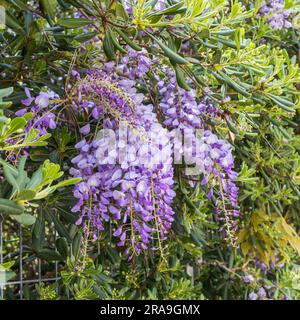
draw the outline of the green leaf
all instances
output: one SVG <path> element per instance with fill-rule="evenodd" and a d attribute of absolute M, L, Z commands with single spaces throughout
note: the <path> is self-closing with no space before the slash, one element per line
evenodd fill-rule
<path fill-rule="evenodd" d="M 244 33 L 244 28 L 240 28 L 236 29 L 236 30 L 234 34 L 234 39 L 236 44 L 237 50 L 239 53 L 241 46 L 241 40 L 243 39 Z"/>
<path fill-rule="evenodd" d="M 6 109 L 12 106 L 12 102 L 1 102 L 1 98 L 0 101 L 0 109 Z"/>
<path fill-rule="evenodd" d="M 13 174 L 13 172 L 8 166 L 4 166 L 3 171 L 5 177 L 7 181 L 13 188 L 13 193 L 15 192 L 19 192 L 20 190 L 20 186 L 15 178 Z"/>
<path fill-rule="evenodd" d="M 79 254 L 81 241 L 82 233 L 79 231 L 74 237 L 72 244 L 72 255 L 76 258 L 77 258 Z"/>
<path fill-rule="evenodd" d="M 223 72 L 221 71 L 217 71 L 219 72 L 212 72 L 215 77 L 220 81 L 222 81 L 229 85 L 230 87 L 239 93 L 246 97 L 250 97 L 251 95 L 250 93 L 246 91 L 246 89 L 229 77 Z"/>
<path fill-rule="evenodd" d="M 33 118 L 33 114 L 31 112 L 27 112 L 23 117 L 26 121 L 34 119 Z"/>
<path fill-rule="evenodd" d="M 110 35 L 109 31 L 107 31 L 104 38 L 103 43 L 103 49 L 105 53 L 106 57 L 107 55 L 108 60 L 115 60 L 116 57 L 115 56 L 114 46 Z"/>
<path fill-rule="evenodd" d="M 32 243 L 34 250 L 39 251 L 41 248 L 43 244 L 45 235 L 45 220 L 42 212 L 41 209 L 36 220 L 35 224 L 33 228 L 32 237 Z"/>
<path fill-rule="evenodd" d="M 234 134 L 238 134 L 238 130 L 236 128 L 234 124 L 230 119 L 231 118 L 227 117 L 225 119 L 228 127 L 232 133 L 233 132 Z"/>
<path fill-rule="evenodd" d="M 294 105 L 294 103 L 282 97 L 271 94 L 272 93 L 267 93 L 266 95 L 276 104 L 283 109 L 289 112 L 295 113 L 295 110 L 289 107 L 295 106 Z"/>
<path fill-rule="evenodd" d="M 5 270 L 7 271 L 10 270 L 15 263 L 15 261 L 10 261 L 0 264 L 0 267 Z"/>
<path fill-rule="evenodd" d="M 19 159 L 18 169 L 18 173 L 23 172 L 24 170 L 27 158 L 27 156 L 22 156 L 20 160 Z"/>
<path fill-rule="evenodd" d="M 203 39 L 205 38 L 209 38 L 210 34 L 210 33 L 209 29 L 202 29 L 197 35 L 197 37 L 199 37 Z"/>
<path fill-rule="evenodd" d="M 26 187 L 29 189 L 33 189 L 37 187 L 42 181 L 42 166 L 40 166 L 40 167 L 37 171 L 36 170 L 32 176 L 31 180 L 27 183 Z"/>
<path fill-rule="evenodd" d="M 10 164 L 4 160 L 0 158 L 0 164 L 4 167 L 8 167 L 15 178 L 16 177 L 18 176 L 18 170 Z"/>
<path fill-rule="evenodd" d="M 222 56 L 222 50 L 217 49 L 214 54 L 213 56 L 212 63 L 215 64 L 219 64 L 221 60 Z"/>
<path fill-rule="evenodd" d="M 56 247 L 58 251 L 61 255 L 62 257 L 67 258 L 69 250 L 68 245 L 68 244 L 67 240 L 63 237 L 56 239 Z"/>
<path fill-rule="evenodd" d="M 29 214 L 23 213 L 24 214 L 16 215 L 12 215 L 13 218 L 18 222 L 23 225 L 28 226 L 33 225 L 35 223 L 36 219 L 35 217 Z"/>
<path fill-rule="evenodd" d="M 111 28 L 108 28 L 108 32 L 112 43 L 114 47 L 122 53 L 126 54 L 127 52 L 119 43 L 115 36 L 115 35 Z"/>
<path fill-rule="evenodd" d="M 7 124 L 11 123 L 10 122 L 10 118 L 8 118 L 5 116 L 0 116 L 0 123 Z M 3 142 L 3 136 L 1 137 L 2 139 Z"/>
<path fill-rule="evenodd" d="M 6 25 L 15 31 L 19 34 L 25 35 L 24 34 L 25 32 L 23 26 L 21 26 L 18 20 L 13 15 L 9 10 L 6 10 L 6 18 L 5 16 Z"/>
<path fill-rule="evenodd" d="M 60 5 L 61 5 L 63 9 L 69 9 L 70 8 L 70 4 L 66 2 L 64 1 L 66 0 L 57 0 Z"/>
<path fill-rule="evenodd" d="M 234 49 L 238 49 L 237 45 L 235 41 L 228 40 L 220 37 L 211 36 L 211 39 L 221 43 L 226 46 Z M 244 43 L 240 43 L 239 46 L 239 48 L 243 49 L 246 48 L 246 44 Z"/>
<path fill-rule="evenodd" d="M 116 32 L 120 35 L 125 42 L 127 44 L 133 49 L 137 51 L 141 51 L 142 49 L 138 44 L 133 41 L 124 33 L 120 30 L 121 29 L 115 28 Z"/>
<path fill-rule="evenodd" d="M 73 223 L 71 224 L 75 224 L 78 219 L 78 214 L 69 212 L 68 211 L 63 209 L 64 208 L 57 207 L 57 209 L 59 213 L 63 218 L 64 219 L 68 222 Z"/>
<path fill-rule="evenodd" d="M 55 17 L 55 6 L 53 1 L 51 0 L 39 0 L 39 5 L 41 9 L 46 18 L 49 22 L 51 24 Z"/>
<path fill-rule="evenodd" d="M 70 179 L 62 181 L 55 185 L 53 187 L 57 188 L 67 186 L 73 185 L 81 181 L 83 179 L 81 178 L 73 178 L 71 179 Z"/>
<path fill-rule="evenodd" d="M 27 158 L 27 156 L 23 156 L 19 161 L 18 167 L 18 171 L 17 182 L 20 187 L 20 190 L 23 190 L 25 186 L 29 179 L 26 171 L 24 170 Z"/>
<path fill-rule="evenodd" d="M 57 231 L 60 236 L 65 238 L 70 242 L 72 241 L 68 231 L 66 227 L 64 225 L 58 218 L 55 214 L 51 214 L 50 216 L 54 223 L 55 227 Z"/>
<path fill-rule="evenodd" d="M 13 88 L 11 87 L 8 88 L 0 89 L 0 99 L 8 96 L 12 94 L 13 92 Z"/>
<path fill-rule="evenodd" d="M 124 7 L 122 3 L 118 2 L 116 2 L 116 16 L 119 17 L 123 18 L 124 21 L 128 21 L 129 17 L 129 16 L 126 9 Z"/>
<path fill-rule="evenodd" d="M 44 184 L 48 184 L 55 180 L 59 178 L 64 174 L 62 173 L 64 172 L 60 171 L 60 166 L 57 164 L 52 163 L 48 160 L 46 160 L 43 165 L 42 171 L 43 181 Z"/>
<path fill-rule="evenodd" d="M 221 29 L 223 30 L 214 31 L 212 32 L 213 36 L 214 34 L 219 35 L 225 35 L 223 36 L 231 35 L 235 33 L 235 29 Z"/>
<path fill-rule="evenodd" d="M 180 8 L 182 8 L 185 3 L 184 1 L 181 1 L 171 6 L 167 7 L 167 8 L 154 13 L 148 16 L 148 18 L 157 15 L 161 16 L 164 15 L 173 15 L 177 13 Z"/>
<path fill-rule="evenodd" d="M 177 83 L 179 86 L 180 87 L 185 90 L 188 91 L 190 90 L 190 88 L 186 81 L 185 80 L 184 74 L 182 70 L 175 66 L 174 66 L 176 77 Z"/>
<path fill-rule="evenodd" d="M 161 48 L 165 54 L 170 60 L 172 63 L 179 64 L 188 64 L 189 62 L 184 58 L 174 51 L 172 50 L 167 46 L 159 40 L 149 33 L 147 33 Z"/>
<path fill-rule="evenodd" d="M 8 127 L 8 129 L 6 133 L 6 136 L 8 136 L 14 133 L 17 133 L 19 129 L 20 130 L 23 130 L 26 125 L 27 121 L 22 117 L 15 117 L 11 122 Z"/>
<path fill-rule="evenodd" d="M 6 199 L 0 199 L 0 214 L 19 215 L 23 213 L 24 211 L 24 207 L 14 201 Z"/>
<path fill-rule="evenodd" d="M 32 129 L 30 130 L 35 132 L 32 132 L 32 135 L 29 135 L 27 144 L 31 146 L 43 146 L 47 145 L 47 142 L 45 140 L 49 139 L 51 136 L 51 134 L 49 133 L 42 136 L 35 140 L 34 140 L 38 134 L 38 130 Z"/>
<path fill-rule="evenodd" d="M 218 228 L 219 230 L 219 226 L 216 224 L 210 223 L 206 221 L 201 221 L 202 224 L 211 229 L 217 230 Z"/>
<path fill-rule="evenodd" d="M 56 251 L 51 249 L 47 249 L 47 248 L 39 251 L 37 255 L 39 258 L 44 259 L 48 261 L 64 261 L 64 258 Z"/>
<path fill-rule="evenodd" d="M 66 28 L 74 28 L 83 27 L 88 25 L 96 23 L 95 22 L 95 21 L 87 19 L 77 18 L 61 18 L 57 20 L 57 24 Z"/>
<path fill-rule="evenodd" d="M 17 195 L 17 199 L 20 200 L 31 200 L 35 198 L 36 192 L 32 190 L 23 190 Z"/>
<path fill-rule="evenodd" d="M 96 32 L 87 32 L 89 33 L 85 33 L 78 35 L 75 36 L 74 39 L 75 40 L 81 43 L 87 42 L 88 41 L 95 37 L 98 33 Z"/>
<path fill-rule="evenodd" d="M 22 10 L 29 11 L 31 10 L 31 8 L 25 4 L 22 0 L 12 0 L 11 2 L 16 6 Z"/>
<path fill-rule="evenodd" d="M 45 188 L 40 191 L 38 191 L 35 197 L 35 200 L 39 200 L 47 197 L 56 190 L 55 189 L 54 187 L 47 187 Z"/>

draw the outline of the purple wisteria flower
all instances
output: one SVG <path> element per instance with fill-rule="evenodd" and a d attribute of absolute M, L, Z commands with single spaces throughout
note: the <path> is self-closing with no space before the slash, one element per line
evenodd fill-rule
<path fill-rule="evenodd" d="M 82 184 L 75 187 L 74 194 L 79 200 L 73 211 L 81 211 L 80 224 L 87 218 L 100 230 L 104 230 L 105 221 L 122 221 L 113 234 L 120 239 L 118 245 L 127 247 L 126 253 L 130 256 L 137 254 L 148 247 L 150 239 L 163 240 L 171 227 L 173 211 L 170 205 L 175 194 L 173 190 L 173 182 L 172 148 L 176 148 L 169 130 L 177 129 L 189 132 L 192 143 L 186 160 L 194 160 L 198 175 L 202 177 L 200 181 L 202 185 L 208 186 L 208 197 L 212 198 L 215 188 L 219 195 L 216 204 L 217 219 L 222 223 L 220 229 L 231 243 L 235 244 L 236 217 L 239 215 L 237 200 L 238 190 L 235 181 L 237 174 L 234 170 L 234 162 L 231 146 L 225 141 L 220 139 L 205 126 L 205 122 L 208 118 L 218 116 L 221 112 L 206 98 L 199 102 L 195 90 L 186 91 L 178 87 L 173 69 L 164 66 L 160 71 L 163 77 L 156 75 L 159 98 L 159 110 L 163 117 L 163 124 L 168 130 L 164 129 L 158 121 L 152 105 L 146 104 L 144 95 L 137 92 L 138 81 L 145 84 L 147 74 L 153 66 L 146 51 L 136 52 L 127 47 L 128 54 L 120 59 L 120 63 L 108 62 L 98 71 L 89 72 L 86 78 L 81 80 L 76 70 L 72 72 L 78 83 L 72 90 L 74 96 L 73 105 L 78 112 L 89 113 L 89 122 L 79 131 L 84 135 L 90 136 L 92 124 L 101 121 L 103 128 L 117 131 L 123 121 L 129 126 L 127 141 L 123 141 L 122 136 L 117 135 L 118 144 L 116 149 L 110 149 L 115 139 L 108 136 L 82 140 L 76 146 L 80 154 L 73 159 L 74 167 L 71 171 L 72 175 L 84 177 Z M 203 129 L 203 136 L 195 138 L 194 129 Z M 87 208 L 87 202 L 93 204 L 92 208 Z M 151 145 L 146 141 L 151 140 Z M 134 218 L 137 214 L 139 219 Z"/>
<path fill-rule="evenodd" d="M 291 28 L 292 24 L 289 20 L 290 14 L 289 10 L 284 10 L 284 6 L 285 6 L 284 0 L 268 0 L 270 1 L 265 1 L 259 11 L 259 13 L 263 16 L 267 16 L 267 22 L 274 30 L 285 28 Z"/>
<path fill-rule="evenodd" d="M 89 134 L 91 129 L 90 128 L 90 124 L 88 124 L 84 126 L 80 129 L 80 134 L 81 132 L 84 136 L 85 135 Z"/>
<path fill-rule="evenodd" d="M 27 97 L 26 99 L 21 100 L 21 101 L 23 105 L 28 107 L 29 106 L 30 106 L 34 99 L 34 98 L 31 97 L 30 90 L 26 87 L 25 89 L 25 93 Z"/>
<path fill-rule="evenodd" d="M 267 294 L 266 293 L 265 289 L 262 287 L 258 290 L 258 293 L 259 297 L 264 298 L 265 298 Z"/>
<path fill-rule="evenodd" d="M 26 99 L 21 100 L 22 104 L 26 107 L 19 110 L 15 113 L 18 116 L 24 116 L 28 111 L 33 114 L 32 120 L 28 120 L 25 130 L 28 131 L 32 128 L 39 129 L 39 136 L 47 133 L 48 129 L 55 129 L 57 126 L 56 116 L 54 112 L 54 107 L 53 110 L 49 110 L 48 108 L 50 104 L 51 100 L 58 99 L 59 97 L 57 94 L 50 90 L 40 92 L 35 98 L 31 96 L 30 90 L 27 88 L 25 88 Z"/>
<path fill-rule="evenodd" d="M 184 153 L 186 162 L 194 163 L 196 167 L 195 173 L 202 176 L 201 184 L 209 186 L 208 197 L 212 197 L 214 188 L 219 190 L 219 200 L 216 204 L 216 211 L 222 226 L 220 230 L 224 232 L 225 237 L 234 245 L 236 245 L 235 240 L 236 222 L 234 218 L 238 217 L 239 213 L 237 200 L 238 194 L 238 188 L 235 182 L 237 174 L 234 170 L 234 162 L 231 145 L 227 142 L 219 138 L 206 127 L 205 123 L 207 119 L 219 115 L 220 111 L 206 98 L 198 102 L 196 92 L 192 89 L 188 91 L 178 87 L 174 71 L 168 67 L 163 67 L 162 70 L 163 77 L 157 76 L 157 84 L 161 97 L 159 106 L 164 116 L 164 124 L 170 129 L 178 129 L 185 132 L 185 140 L 187 137 L 187 132 L 190 136 L 190 153 Z M 195 133 L 195 129 L 203 129 L 202 137 L 198 137 Z"/>
<path fill-rule="evenodd" d="M 117 245 L 126 247 L 125 251 L 129 259 L 147 249 L 153 241 L 160 243 L 165 239 L 171 228 L 174 213 L 171 205 L 174 197 L 173 184 L 172 150 L 168 137 L 168 131 L 160 125 L 151 105 L 143 104 L 144 96 L 136 91 L 136 82 L 125 77 L 109 76 L 111 68 L 115 67 L 113 63 L 108 63 L 100 72 L 90 72 L 86 78 L 78 82 L 72 91 L 74 95 L 74 106 L 78 112 L 89 112 L 89 123 L 80 129 L 81 133 L 90 137 L 80 141 L 75 146 L 79 153 L 72 161 L 75 166 L 69 172 L 76 177 L 82 177 L 83 181 L 75 186 L 73 193 L 78 201 L 71 211 L 80 213 L 78 224 L 84 224 L 89 220 L 98 231 L 104 231 L 106 222 L 111 221 L 114 228 L 113 236 L 118 239 Z M 116 148 L 110 148 L 115 140 L 106 134 L 91 136 L 92 129 L 98 121 L 102 121 L 103 129 L 113 130 L 117 135 L 117 143 Z M 118 130 L 123 122 L 127 124 L 126 131 L 126 140 L 124 140 L 123 133 Z M 143 66 L 137 73 L 146 73 L 145 60 L 140 60 Z M 129 70 L 123 70 L 129 74 L 134 74 Z"/>
<path fill-rule="evenodd" d="M 258 295 L 256 293 L 252 292 L 249 294 L 249 299 L 252 300 L 257 300 L 258 299 Z"/>
<path fill-rule="evenodd" d="M 246 275 L 243 279 L 244 282 L 246 283 L 250 283 L 254 281 L 255 280 L 253 276 L 251 275 Z"/>

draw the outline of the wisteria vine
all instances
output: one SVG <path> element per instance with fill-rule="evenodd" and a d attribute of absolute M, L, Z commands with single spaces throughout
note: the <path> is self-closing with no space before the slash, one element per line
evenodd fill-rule
<path fill-rule="evenodd" d="M 114 231 L 113 235 L 119 239 L 118 246 L 126 246 L 126 252 L 130 257 L 148 248 L 150 240 L 158 241 L 159 249 L 163 250 L 162 242 L 170 230 L 173 219 L 172 200 L 175 195 L 174 189 L 172 149 L 177 149 L 172 138 L 172 130 L 203 129 L 203 136 L 197 139 L 195 146 L 200 147 L 196 160 L 197 175 L 202 175 L 201 184 L 209 186 L 208 198 L 212 198 L 214 186 L 219 186 L 216 207 L 217 217 L 226 238 L 232 245 L 236 245 L 235 236 L 236 223 L 233 219 L 238 216 L 237 201 L 237 188 L 235 182 L 237 175 L 233 170 L 234 163 L 230 144 L 219 138 L 205 125 L 205 118 L 216 116 L 220 111 L 206 99 L 198 103 L 195 90 L 187 91 L 178 87 L 173 71 L 169 66 L 163 69 L 164 79 L 155 73 L 159 95 L 159 104 L 154 106 L 146 101 L 146 96 L 137 90 L 142 85 L 147 85 L 146 76 L 150 69 L 156 72 L 151 66 L 153 62 L 147 55 L 146 51 L 138 52 L 128 49 L 128 54 L 121 59 L 119 65 L 112 62 L 106 63 L 101 70 L 91 72 L 83 79 L 79 79 L 72 90 L 73 107 L 79 112 L 88 113 L 88 124 L 81 128 L 81 133 L 86 136 L 76 146 L 80 154 L 72 160 L 75 167 L 71 169 L 71 174 L 84 180 L 74 188 L 74 195 L 79 200 L 73 210 L 81 213 L 78 223 L 84 223 L 86 217 L 100 231 L 104 231 L 104 222 L 113 221 Z M 114 163 L 124 153 L 121 136 L 117 136 L 118 146 L 112 151 L 108 149 L 114 141 L 109 137 L 97 138 L 97 132 L 92 127 L 99 128 L 99 121 L 102 127 L 117 132 L 122 121 L 129 127 L 127 153 L 120 163 Z M 158 122 L 157 113 L 164 115 L 163 126 Z M 78 72 L 72 72 L 78 78 Z M 162 156 L 159 160 L 158 153 Z"/>

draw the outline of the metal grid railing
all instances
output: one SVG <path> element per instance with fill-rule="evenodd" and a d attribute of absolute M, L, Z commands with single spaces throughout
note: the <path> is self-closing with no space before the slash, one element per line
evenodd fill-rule
<path fill-rule="evenodd" d="M 30 251 L 24 240 L 24 231 L 21 225 L 18 225 L 17 230 L 15 230 L 10 234 L 9 224 L 7 224 L 7 230 L 3 229 L 6 223 L 0 215 L 0 265 L 9 261 L 15 261 L 12 270 L 16 274 L 12 279 L 6 280 L 6 272 L 0 269 L 0 300 L 6 299 L 6 292 L 9 287 L 13 295 L 14 299 L 24 300 L 24 286 L 34 287 L 36 284 L 40 285 L 43 283 L 54 282 L 60 279 L 58 275 L 58 261 L 52 264 L 44 261 L 30 253 Z M 55 242 L 57 235 L 54 226 L 50 226 L 49 230 L 51 230 L 49 235 L 53 237 Z M 47 266 L 47 272 L 43 272 L 43 266 Z"/>

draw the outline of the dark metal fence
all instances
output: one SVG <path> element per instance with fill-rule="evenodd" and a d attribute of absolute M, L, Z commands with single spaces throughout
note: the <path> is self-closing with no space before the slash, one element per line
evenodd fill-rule
<path fill-rule="evenodd" d="M 7 294 L 8 288 L 13 297 L 13 298 L 23 300 L 24 298 L 24 286 L 33 287 L 38 284 L 53 282 L 59 280 L 58 271 L 58 263 L 50 264 L 38 258 L 29 250 L 28 246 L 24 240 L 24 230 L 21 225 L 17 225 L 17 229 L 12 232 L 9 228 L 9 223 L 6 224 L 0 214 L 0 265 L 10 261 L 15 261 L 12 269 L 15 275 L 12 279 L 7 279 L 7 272 L 0 270 L 0 300 L 10 298 Z M 57 235 L 54 227 L 50 225 L 49 231 L 50 229 L 55 241 Z M 42 267 L 47 266 L 47 272 L 43 272 Z"/>

